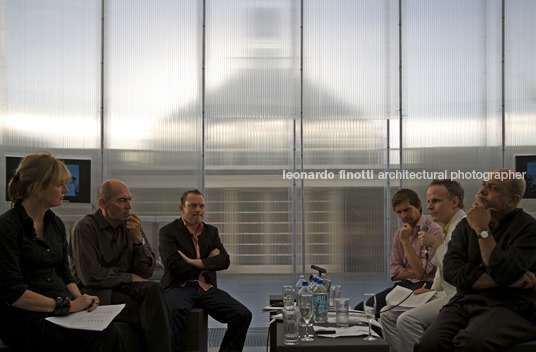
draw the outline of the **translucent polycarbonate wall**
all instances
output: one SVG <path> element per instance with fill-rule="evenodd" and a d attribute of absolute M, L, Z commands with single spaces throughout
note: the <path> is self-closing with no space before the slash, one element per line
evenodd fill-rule
<path fill-rule="evenodd" d="M 376 254 L 385 253 L 386 239 L 386 223 L 385 200 L 386 182 L 378 178 L 378 173 L 386 170 L 386 120 L 325 120 L 311 119 L 304 123 L 304 163 L 308 172 L 327 172 L 327 176 L 305 181 L 305 230 L 306 262 L 327 268 L 329 272 L 351 272 L 382 273 L 385 269 L 385 258 Z"/>
<path fill-rule="evenodd" d="M 2 172 L 0 176 L 1 183 L 5 185 L 5 156 L 22 156 L 40 150 L 48 150 L 62 158 L 72 158 L 91 159 L 94 164 L 91 180 L 93 194 L 100 179 L 100 118 L 99 114 L 100 100 L 100 25 L 97 20 L 100 15 L 100 3 L 80 0 L 61 0 L 57 1 L 0 1 L 0 140 Z M 66 204 L 56 211 L 61 214 L 82 214 L 92 209 L 90 205 Z M 2 210 L 8 209 L 11 203 L 2 201 Z M 6 188 L 2 187 L 1 195 L 4 200 Z"/>
<path fill-rule="evenodd" d="M 396 150 L 393 160 L 396 164 L 401 163 L 403 170 L 416 171 L 443 172 L 447 169 L 449 178 L 452 172 L 462 171 L 464 178 L 458 180 L 465 190 L 468 206 L 472 202 L 482 180 L 471 175 L 473 171 L 488 171 L 501 167 L 501 42 L 500 1 L 466 1 L 462 0 L 446 1 L 433 0 L 429 1 L 403 1 L 402 10 L 402 130 L 397 122 L 392 121 L 394 146 L 402 147 L 402 160 L 398 160 Z M 426 189 L 431 177 L 427 177 L 425 181 L 417 179 L 405 181 L 404 186 L 415 188 L 426 206 Z M 464 177 L 469 171 L 471 176 Z"/>
<path fill-rule="evenodd" d="M 105 129 L 104 143 L 105 159 L 104 178 L 119 178 L 128 184 L 133 195 L 133 209 L 143 214 L 156 216 L 177 214 L 180 194 L 187 189 L 200 188 L 202 137 L 201 111 L 202 71 L 202 7 L 195 1 L 146 0 L 107 1 L 105 7 L 104 73 Z"/>
<path fill-rule="evenodd" d="M 386 181 L 378 179 L 378 173 L 387 170 L 387 119 L 396 118 L 398 81 L 397 71 L 398 59 L 397 15 L 398 3 L 390 1 L 358 1 L 338 0 L 333 2 L 319 1 L 305 1 L 303 9 L 303 115 L 304 123 L 303 146 L 303 164 L 306 172 L 329 171 L 333 178 L 304 180 L 304 195 L 305 239 L 306 267 L 313 263 L 327 268 L 329 272 L 385 272 L 385 257 L 375 255 L 386 251 L 388 239 L 385 235 L 388 221 L 385 209 Z"/>
<path fill-rule="evenodd" d="M 243 119 L 211 118 L 206 120 L 206 219 L 220 228 L 220 233 L 228 251 L 233 254 L 233 265 L 230 272 L 265 273 L 269 266 L 273 272 L 292 272 L 292 239 L 290 183 L 282 178 L 282 169 L 292 169 L 293 161 L 292 157 L 294 121 L 290 119 Z"/>
<path fill-rule="evenodd" d="M 229 273 L 294 273 L 313 263 L 327 268 L 330 274 L 375 274 L 387 277 L 390 239 L 399 224 L 390 206 L 391 195 L 400 185 L 416 189 L 424 202 L 431 172 L 462 172 L 468 206 L 481 182 L 470 173 L 513 166 L 514 154 L 536 154 L 534 80 L 536 6 L 533 1 L 469 0 L 329 0 L 189 0 L 108 0 L 100 1 L 0 0 L 0 156 L 21 156 L 37 150 L 49 150 L 60 157 L 90 159 L 92 204 L 67 204 L 55 210 L 69 224 L 96 207 L 95 194 L 102 179 L 119 178 L 132 188 L 134 211 L 142 217 L 144 229 L 156 248 L 159 228 L 176 217 L 181 192 L 194 188 L 204 189 L 207 203 L 207 222 L 217 225 L 233 261 Z M 386 171 L 427 171 L 420 179 L 381 178 Z M 523 207 L 531 212 L 536 210 L 534 200 L 524 200 Z M 292 176 L 303 171 L 310 176 L 303 181 Z M 2 210 L 9 209 L 9 202 L 2 202 Z"/>
<path fill-rule="evenodd" d="M 207 118 L 295 118 L 299 111 L 299 92 L 300 76 L 299 65 L 300 31 L 299 2 L 292 0 L 260 0 L 246 1 L 224 0 L 208 0 L 206 4 L 206 88 L 205 110 Z"/>
<path fill-rule="evenodd" d="M 505 161 L 505 167 L 514 168 L 515 155 L 536 155 L 536 68 L 533 63 L 536 59 L 536 47 L 527 43 L 534 43 L 536 39 L 536 3 L 532 1 L 505 2 L 505 89 L 505 102 L 506 106 L 505 123 L 505 144 L 506 148 Z M 522 206 L 524 210 L 536 213 L 536 203 L 532 199 L 522 201 Z M 534 169 L 532 174 L 534 180 Z"/>
<path fill-rule="evenodd" d="M 396 117 L 398 90 L 398 5 L 397 1 L 381 0 L 377 1 L 361 0 L 336 0 L 330 1 L 313 0 L 304 2 L 303 66 L 303 111 L 306 119 L 318 118 L 323 119 L 341 118 L 346 119 L 383 119 Z"/>

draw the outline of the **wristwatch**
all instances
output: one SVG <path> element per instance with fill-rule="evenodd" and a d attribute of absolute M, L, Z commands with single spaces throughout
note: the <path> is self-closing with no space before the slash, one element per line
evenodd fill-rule
<path fill-rule="evenodd" d="M 480 239 L 485 239 L 489 237 L 489 235 L 488 231 L 483 231 L 479 233 L 477 237 Z"/>

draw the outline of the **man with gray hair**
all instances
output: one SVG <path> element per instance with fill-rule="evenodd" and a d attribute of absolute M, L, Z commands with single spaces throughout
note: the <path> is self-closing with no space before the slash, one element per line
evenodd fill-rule
<path fill-rule="evenodd" d="M 536 275 L 536 219 L 517 207 L 524 193 L 526 181 L 507 170 L 501 169 L 492 173 L 489 179 L 484 180 L 471 208 L 453 232 L 443 264 L 444 268 L 444 279 L 457 288 L 457 293 L 441 310 L 433 323 L 426 331 L 419 343 L 415 345 L 414 351 L 451 351 L 456 350 L 479 351 L 503 351 L 516 344 L 536 338 Z"/>
<path fill-rule="evenodd" d="M 74 279 L 83 292 L 98 296 L 102 305 L 111 304 L 127 304 L 115 320 L 128 323 L 136 329 L 141 327 L 147 350 L 157 352 L 172 350 L 171 343 L 172 337 L 170 315 L 163 289 L 159 283 L 148 280 L 153 273 L 156 262 L 155 254 L 147 240 L 141 226 L 141 221 L 138 216 L 130 211 L 132 196 L 128 187 L 120 180 L 108 180 L 101 185 L 98 191 L 98 210 L 83 217 L 73 226 L 69 247 L 70 264 Z"/>

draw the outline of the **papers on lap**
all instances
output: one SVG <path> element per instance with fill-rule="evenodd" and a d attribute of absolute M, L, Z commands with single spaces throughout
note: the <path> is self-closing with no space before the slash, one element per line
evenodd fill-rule
<path fill-rule="evenodd" d="M 73 329 L 78 329 L 96 331 L 103 331 L 120 312 L 125 306 L 125 304 L 121 304 L 117 305 L 112 305 L 98 306 L 93 312 L 88 312 L 84 310 L 79 312 L 70 314 L 66 316 L 53 316 L 45 318 L 50 322 L 63 327 Z"/>
<path fill-rule="evenodd" d="M 387 306 L 392 307 L 396 306 L 393 310 L 406 310 L 420 306 L 424 304 L 430 300 L 434 295 L 436 291 L 432 291 L 424 293 L 418 295 L 412 294 L 413 290 L 397 285 L 393 289 L 386 297 Z M 396 305 L 401 302 L 403 302 L 398 306 Z"/>

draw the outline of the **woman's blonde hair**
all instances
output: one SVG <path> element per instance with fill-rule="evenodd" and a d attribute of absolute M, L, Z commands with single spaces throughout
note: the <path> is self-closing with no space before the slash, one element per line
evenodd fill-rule
<path fill-rule="evenodd" d="M 26 198 L 33 194 L 36 194 L 51 184 L 56 185 L 65 184 L 71 181 L 71 173 L 63 162 L 54 157 L 50 152 L 44 151 L 40 151 L 27 156 L 22 159 L 13 177 L 8 185 L 8 193 L 12 203 Z"/>

